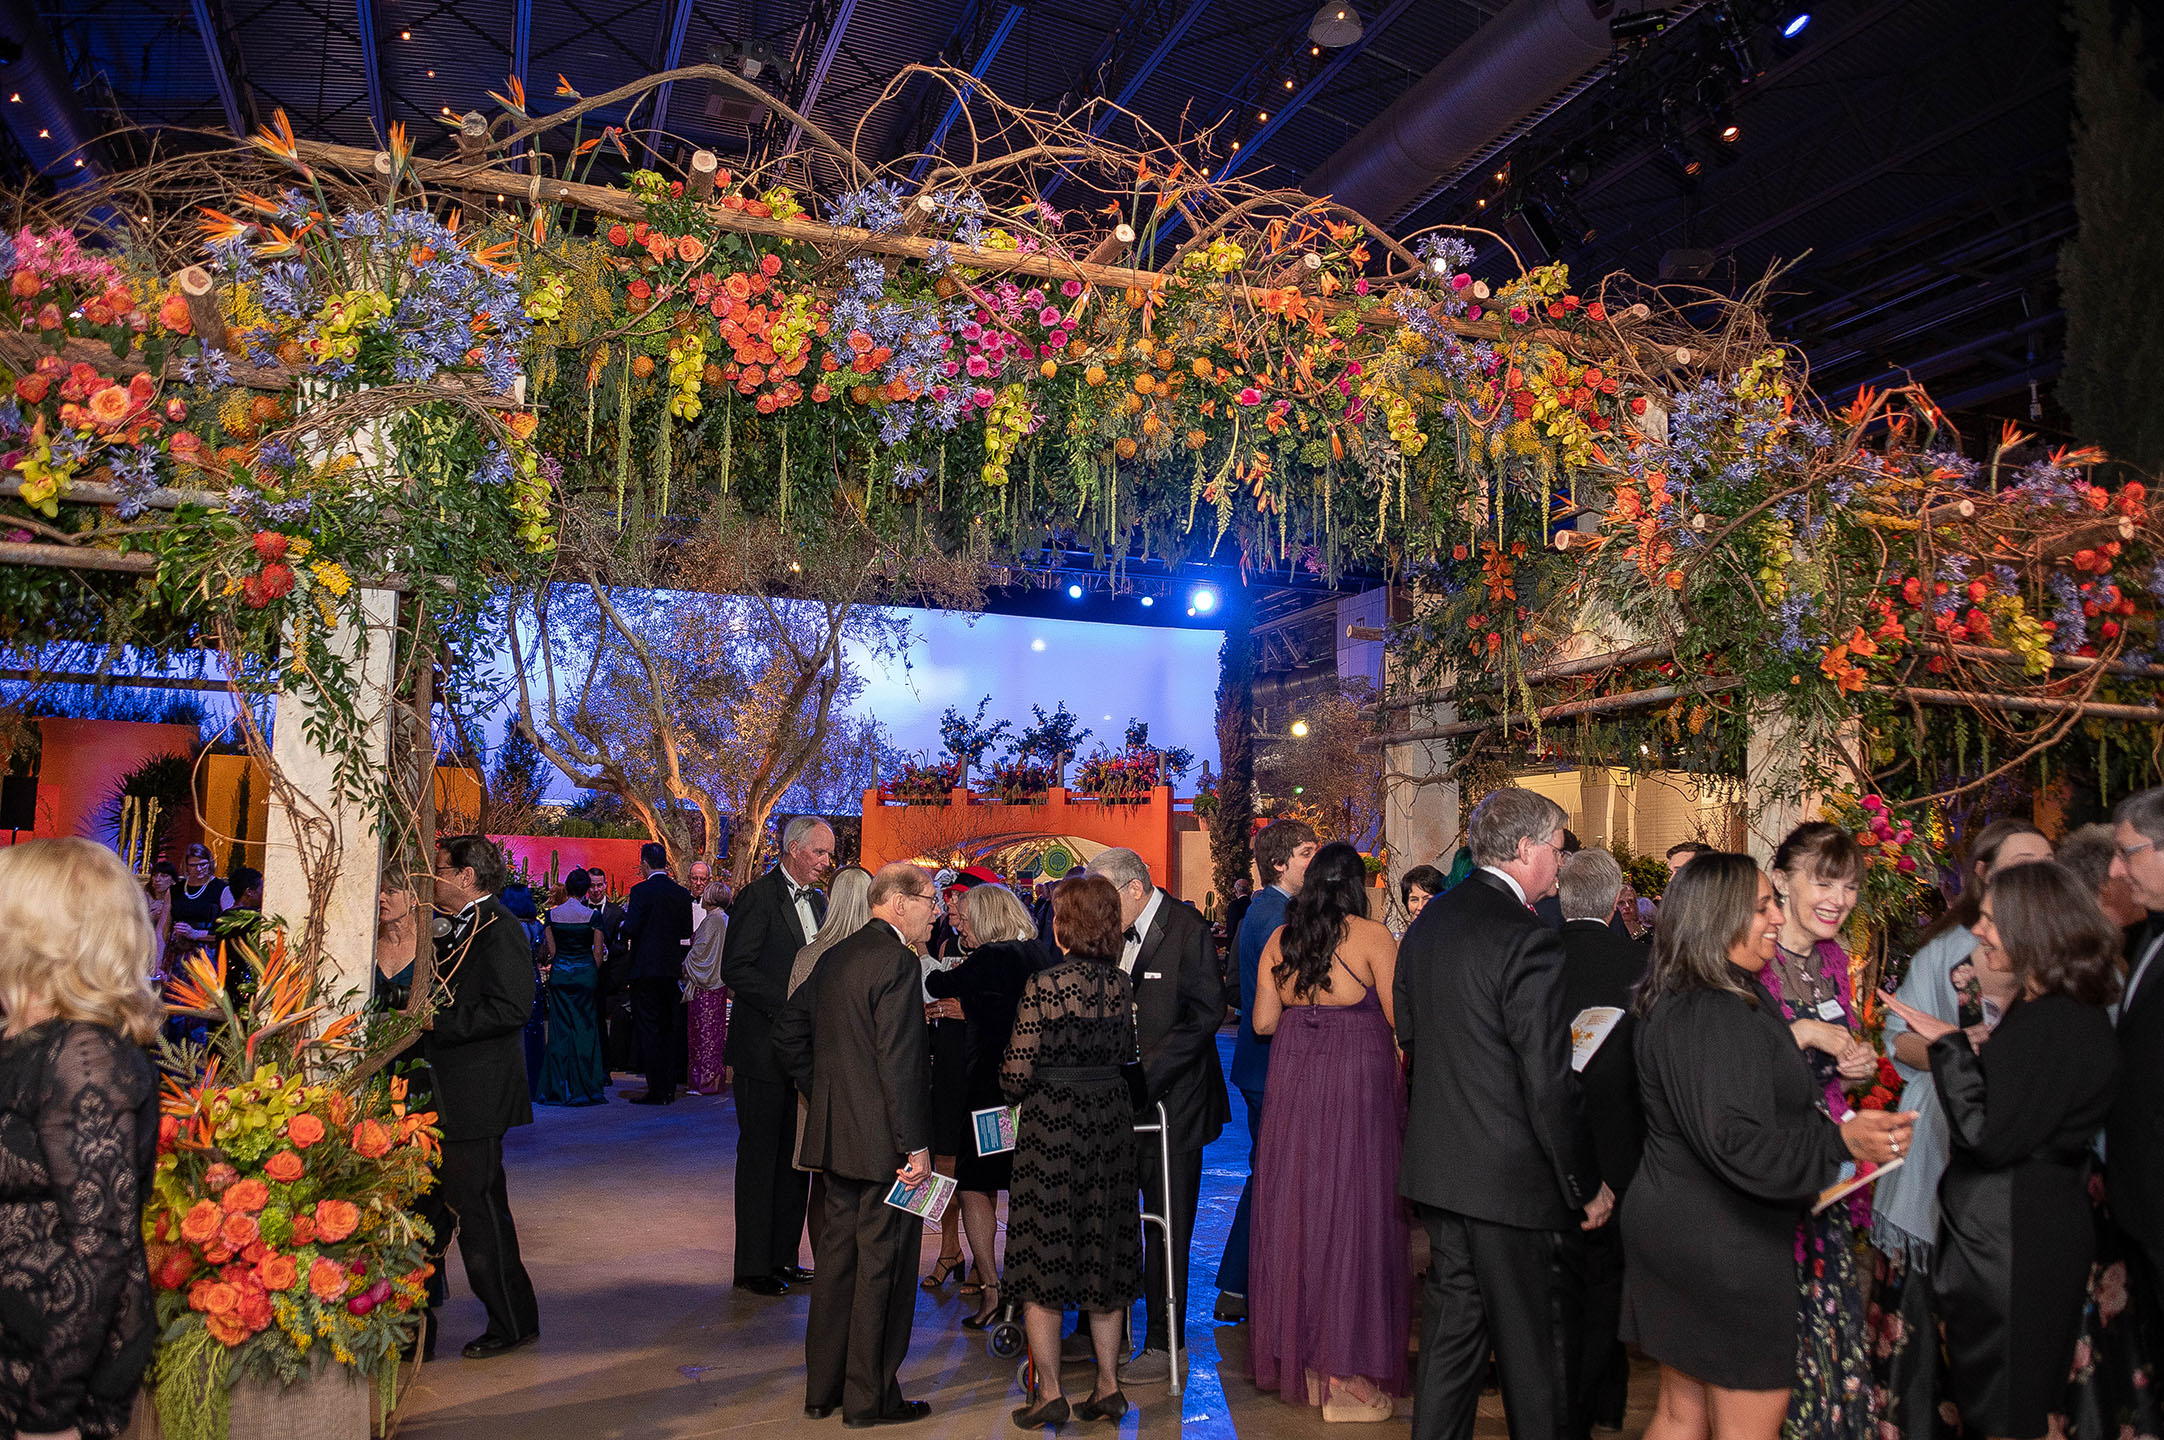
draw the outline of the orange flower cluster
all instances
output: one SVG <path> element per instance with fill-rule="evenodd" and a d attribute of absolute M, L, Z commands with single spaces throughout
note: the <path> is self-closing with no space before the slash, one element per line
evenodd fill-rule
<path fill-rule="evenodd" d="M 1848 640 L 1827 649 L 1820 661 L 1821 673 L 1836 683 L 1842 694 L 1862 692 L 1869 676 L 1859 661 L 1876 656 L 1880 652 L 1877 644 L 1859 625 Z"/>

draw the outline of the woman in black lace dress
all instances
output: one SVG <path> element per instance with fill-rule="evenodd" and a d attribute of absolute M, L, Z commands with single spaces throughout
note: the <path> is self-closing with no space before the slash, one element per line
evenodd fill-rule
<path fill-rule="evenodd" d="M 154 1071 L 142 1047 L 154 1039 L 161 1008 L 149 984 L 155 941 L 144 896 L 116 855 L 86 839 L 36 840 L 0 851 L 0 1074 L 0 1431 L 26 1439 L 69 1434 L 100 1440 L 124 1429 L 156 1339 L 140 1212 L 156 1163 L 158 1100 Z"/>
<path fill-rule="evenodd" d="M 1098 1369 L 1091 1397 L 1071 1408 L 1075 1417 L 1117 1419 L 1127 1410 L 1116 1372 L 1125 1314 L 1141 1291 L 1140 1214 L 1131 1100 L 1121 1069 L 1137 1055 L 1131 983 L 1116 964 L 1123 945 L 1118 896 L 1109 882 L 1097 877 L 1063 880 L 1053 895 L 1054 935 L 1064 959 L 1030 977 L 1022 995 L 1001 1076 L 1005 1095 L 1020 1106 L 1011 1184 L 1003 1287 L 1009 1298 L 1023 1301 L 1035 1383 L 1031 1405 L 1013 1413 L 1022 1429 L 1062 1424 L 1071 1412 L 1061 1388 L 1059 1327 L 1064 1308 L 1087 1312 Z"/>

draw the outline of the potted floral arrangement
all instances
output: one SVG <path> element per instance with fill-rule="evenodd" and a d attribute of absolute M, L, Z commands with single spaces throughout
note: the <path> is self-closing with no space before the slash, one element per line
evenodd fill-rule
<path fill-rule="evenodd" d="M 157 1167 L 142 1219 L 160 1331 L 149 1380 L 151 1407 L 136 1429 L 176 1440 L 216 1440 L 261 1434 L 367 1434 L 393 1408 L 400 1354 L 418 1337 L 433 1233 L 411 1208 L 430 1184 L 438 1142 L 434 1113 L 408 1106 L 406 1082 L 362 1058 L 356 1014 L 322 1022 L 330 1008 L 282 934 L 230 937 L 213 957 L 193 955 L 168 987 L 171 1012 L 211 1022 L 206 1042 L 168 1046 Z"/>
<path fill-rule="evenodd" d="M 953 790 L 962 784 L 961 762 L 933 763 L 905 760 L 891 777 L 880 786 L 879 795 L 882 800 L 908 804 L 930 805 L 947 803 Z"/>
<path fill-rule="evenodd" d="M 985 793 L 1007 803 L 1043 803 L 1059 777 L 1056 767 L 1019 755 L 1013 755 L 994 764 L 985 778 Z"/>

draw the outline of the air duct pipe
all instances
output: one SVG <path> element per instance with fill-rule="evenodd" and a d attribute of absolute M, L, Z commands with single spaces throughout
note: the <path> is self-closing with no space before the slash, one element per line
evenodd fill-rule
<path fill-rule="evenodd" d="M 1302 186 L 1310 195 L 1329 196 L 1384 226 L 1395 221 L 1437 182 L 1468 162 L 1507 131 L 1605 61 L 1614 46 L 1609 22 L 1614 0 L 1517 0 L 1476 32 L 1307 177 Z"/>
<path fill-rule="evenodd" d="M 103 169 L 102 149 L 77 93 L 51 45 L 35 5 L 29 0 L 9 0 L 0 6 L 0 92 L 0 114 L 36 170 L 62 189 L 87 180 Z"/>

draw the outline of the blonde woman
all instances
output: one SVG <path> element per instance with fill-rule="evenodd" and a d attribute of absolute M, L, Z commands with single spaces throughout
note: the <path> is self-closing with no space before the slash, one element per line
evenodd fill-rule
<path fill-rule="evenodd" d="M 154 1070 L 143 1048 L 154 1041 L 162 1009 L 150 983 L 156 938 L 142 888 L 114 853 L 85 839 L 32 840 L 0 852 L 0 1137 L 0 1428 L 22 1438 L 116 1436 L 126 1425 L 156 1338 L 140 1215 L 156 1162 L 158 1099 Z"/>
<path fill-rule="evenodd" d="M 829 885 L 826 914 L 812 941 L 799 949 L 793 961 L 787 985 L 787 995 L 792 997 L 811 975 L 821 957 L 835 945 L 861 929 L 870 919 L 869 894 L 872 875 L 858 866 L 848 866 L 837 871 Z M 796 1168 L 810 1170 L 806 1231 L 814 1254 L 818 1253 L 824 1215 L 825 1184 L 823 1174 L 802 1162 L 802 1149 L 808 1102 L 800 1092 L 797 1097 L 796 1141 L 792 1153 Z"/>

